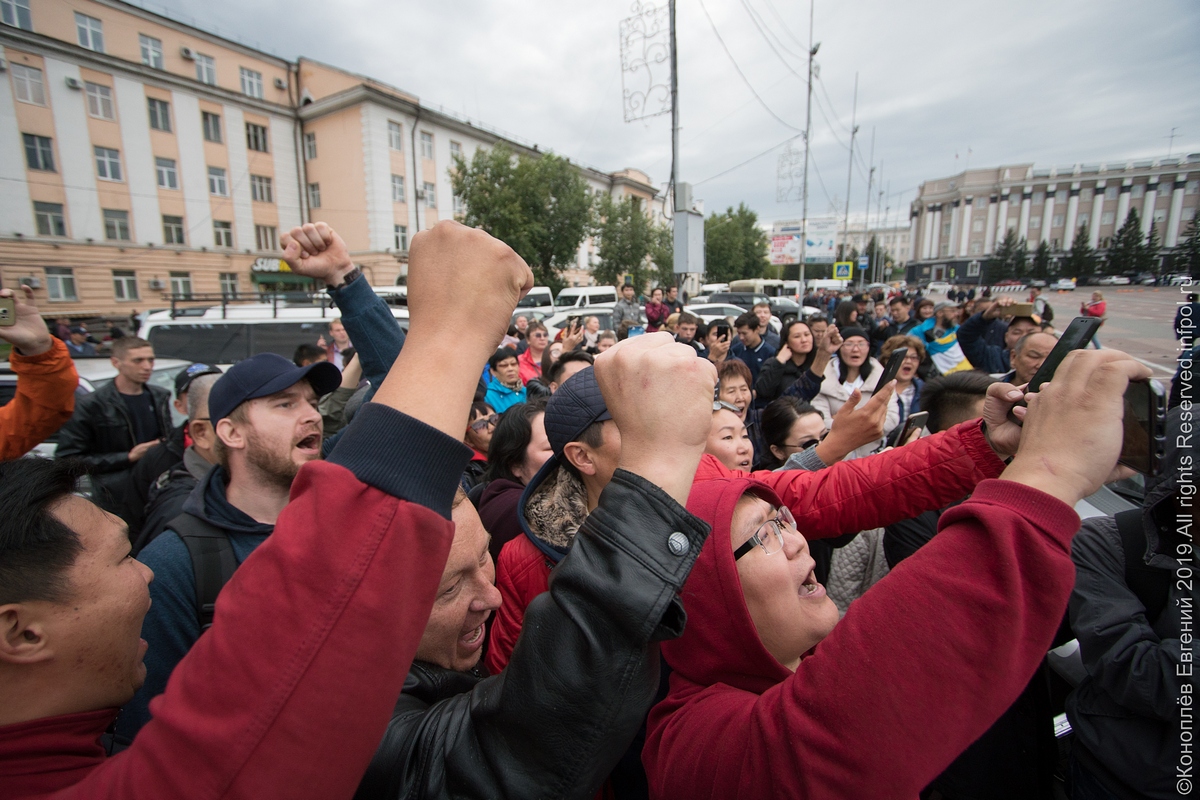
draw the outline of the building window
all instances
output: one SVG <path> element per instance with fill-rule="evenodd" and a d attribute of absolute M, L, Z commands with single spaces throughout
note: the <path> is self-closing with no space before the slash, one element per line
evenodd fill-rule
<path fill-rule="evenodd" d="M 450 141 L 449 145 L 450 153 L 452 157 L 461 157 L 462 153 L 462 148 L 460 143 L 456 141 Z"/>
<path fill-rule="evenodd" d="M 464 201 L 458 194 L 452 194 L 452 204 L 453 214 L 457 215 L 464 214 L 466 210 Z"/>
<path fill-rule="evenodd" d="M 426 208 L 436 208 L 436 186 L 432 183 L 426 182 L 424 185 L 424 199 Z"/>
<path fill-rule="evenodd" d="M 94 152 L 98 177 L 105 180 L 116 181 L 121 181 L 122 179 L 119 151 L 113 149 L 96 146 Z"/>
<path fill-rule="evenodd" d="M 127 270 L 112 270 L 113 280 L 114 294 L 115 300 L 122 301 L 139 300 L 139 295 L 135 271 Z"/>
<path fill-rule="evenodd" d="M 33 30 L 32 26 L 29 0 L 0 0 L 0 16 L 4 24 L 20 28 L 29 31 Z"/>
<path fill-rule="evenodd" d="M 1052 219 L 1052 227 L 1062 227 L 1064 222 L 1064 217 L 1060 214 L 1055 214 Z"/>
<path fill-rule="evenodd" d="M 78 299 L 76 291 L 75 281 L 72 268 L 65 268 L 47 267 L 45 270 L 46 274 L 48 298 L 52 301 L 74 301 Z"/>
<path fill-rule="evenodd" d="M 1158 224 L 1162 223 L 1166 221 L 1166 210 L 1162 209 L 1155 209 L 1153 213 L 1152 219 L 1154 224 Z"/>
<path fill-rule="evenodd" d="M 980 265 L 978 261 L 968 263 L 967 268 L 967 277 L 978 277 L 980 274 Z M 978 251 L 972 251 L 974 252 L 978 255 Z"/>
<path fill-rule="evenodd" d="M 1130 193 L 1132 199 L 1139 199 L 1143 197 L 1146 189 L 1145 185 L 1140 184 L 1136 184 L 1132 186 Z"/>
<path fill-rule="evenodd" d="M 104 44 L 101 20 L 76 12 L 75 19 L 77 30 L 78 43 L 81 47 L 102 53 L 104 52 Z"/>
<path fill-rule="evenodd" d="M 173 295 L 185 297 L 190 297 L 192 293 L 192 287 L 190 273 L 186 272 L 173 272 L 169 272 L 170 290 Z"/>
<path fill-rule="evenodd" d="M 405 181 L 404 176 L 392 174 L 391 178 L 392 196 L 393 202 L 399 203 L 406 202 L 405 193 Z"/>
<path fill-rule="evenodd" d="M 226 169 L 218 167 L 208 167 L 208 177 L 210 194 L 218 196 L 228 196 L 228 186 L 226 176 Z"/>
<path fill-rule="evenodd" d="M 139 43 L 140 45 L 142 64 L 157 69 L 164 69 L 164 60 L 161 40 L 143 34 L 139 34 Z"/>
<path fill-rule="evenodd" d="M 227 221 L 213 221 L 214 235 L 214 241 L 216 246 L 230 248 L 234 247 L 233 242 L 232 223 Z"/>
<path fill-rule="evenodd" d="M 252 123 L 246 123 L 246 130 L 247 146 L 250 150 L 260 152 L 268 152 L 268 132 L 265 126 Z"/>
<path fill-rule="evenodd" d="M 304 152 L 306 161 L 317 158 L 317 150 L 316 137 L 315 133 L 305 133 L 303 137 Z"/>
<path fill-rule="evenodd" d="M 154 98 L 148 98 L 148 103 L 149 123 L 151 128 L 166 132 L 171 132 L 170 109 L 170 104 L 166 101 Z"/>
<path fill-rule="evenodd" d="M 56 172 L 52 148 L 52 142 L 51 138 L 27 134 L 23 134 L 23 138 L 28 168 L 33 170 Z"/>
<path fill-rule="evenodd" d="M 388 123 L 388 131 L 389 145 L 390 149 L 403 151 L 403 131 L 401 123 L 390 121 Z"/>
<path fill-rule="evenodd" d="M 1087 213 L 1083 213 L 1078 215 L 1078 225 L 1086 227 L 1090 224 L 1090 214 Z"/>
<path fill-rule="evenodd" d="M 63 204 L 38 202 L 34 202 L 34 208 L 36 224 L 39 235 L 66 237 Z"/>
<path fill-rule="evenodd" d="M 1054 198 L 1057 202 L 1066 202 L 1068 195 L 1067 190 L 1061 189 L 1055 193 Z"/>
<path fill-rule="evenodd" d="M 185 237 L 183 218 L 178 216 L 169 216 L 165 215 L 162 217 L 164 240 L 166 244 L 175 244 L 182 245 L 186 244 Z"/>
<path fill-rule="evenodd" d="M 984 227 L 984 221 L 981 219 L 977 219 L 972 221 L 972 231 L 976 233 L 982 232 Z"/>
<path fill-rule="evenodd" d="M 109 120 L 114 120 L 115 116 L 112 98 L 112 91 L 110 87 L 89 82 L 85 82 L 85 88 L 89 115 L 93 117 Z"/>
<path fill-rule="evenodd" d="M 178 189 L 178 179 L 175 159 L 157 158 L 155 160 L 157 183 L 158 187 L 175 190 Z"/>
<path fill-rule="evenodd" d="M 982 242 L 975 241 L 970 243 L 970 255 L 978 255 L 982 253 Z"/>
<path fill-rule="evenodd" d="M 202 112 L 203 135 L 205 140 L 215 143 L 222 143 L 221 126 L 221 118 L 218 114 L 207 112 Z"/>
<path fill-rule="evenodd" d="M 321 208 L 321 199 L 319 183 L 309 183 L 307 187 L 308 203 L 311 208 Z"/>
<path fill-rule="evenodd" d="M 1033 205 L 1038 205 L 1043 204 L 1045 195 L 1041 192 L 1036 192 L 1032 194 L 1031 201 Z"/>
<path fill-rule="evenodd" d="M 1107 200 L 1113 200 L 1117 199 L 1119 190 L 1117 186 L 1111 186 L 1104 189 L 1104 198 Z"/>
<path fill-rule="evenodd" d="M 1041 220 L 1041 216 L 1034 216 L 1029 219 L 1028 226 L 1031 229 L 1040 228 Z"/>
<path fill-rule="evenodd" d="M 261 251 L 274 251 L 278 250 L 278 244 L 277 231 L 276 226 L 256 225 L 255 229 L 257 249 Z"/>
<path fill-rule="evenodd" d="M 220 273 L 219 277 L 221 293 L 227 297 L 236 298 L 238 295 L 238 273 Z"/>
<path fill-rule="evenodd" d="M 1109 225 L 1113 224 L 1115 216 L 1113 211 L 1107 211 L 1102 213 L 1102 225 Z"/>
<path fill-rule="evenodd" d="M 116 241 L 130 241 L 129 216 L 127 211 L 121 210 L 103 209 L 106 239 Z"/>
<path fill-rule="evenodd" d="M 1200 180 L 1193 180 L 1186 183 L 1185 194 L 1194 195 L 1200 192 Z"/>
<path fill-rule="evenodd" d="M 272 178 L 265 176 L 250 175 L 250 181 L 252 200 L 258 202 L 273 203 L 273 193 Z"/>
<path fill-rule="evenodd" d="M 46 106 L 42 70 L 13 63 L 11 67 L 16 97 L 19 101 L 42 106 Z"/>
<path fill-rule="evenodd" d="M 1087 202 L 1092 200 L 1094 195 L 1094 190 L 1089 188 L 1081 189 L 1079 197 L 1081 202 Z"/>
<path fill-rule="evenodd" d="M 399 251 L 407 251 L 408 247 L 407 230 L 407 226 L 403 225 L 394 225 L 394 248 Z"/>
<path fill-rule="evenodd" d="M 263 81 L 261 72 L 259 72 L 242 67 L 240 69 L 241 87 L 242 93 L 250 97 L 261 99 L 263 98 Z"/>
<path fill-rule="evenodd" d="M 433 147 L 433 134 L 426 132 L 421 132 L 421 158 L 429 160 L 433 160 L 434 156 Z"/>
<path fill-rule="evenodd" d="M 196 79 L 202 83 L 209 85 L 216 85 L 215 61 L 213 57 L 196 53 L 195 57 Z"/>

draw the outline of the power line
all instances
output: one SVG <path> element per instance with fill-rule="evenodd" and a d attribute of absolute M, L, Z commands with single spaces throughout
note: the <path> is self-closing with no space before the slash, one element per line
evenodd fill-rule
<path fill-rule="evenodd" d="M 788 35 L 802 50 L 806 49 L 806 45 L 797 38 L 791 31 L 787 24 L 774 6 L 771 0 L 764 0 L 766 4 L 780 24 L 780 26 Z"/>
<path fill-rule="evenodd" d="M 787 122 L 780 117 L 771 109 L 757 92 L 739 66 L 722 38 L 703 1 L 699 0 L 699 4 L 715 35 L 722 48 L 730 60 L 735 70 L 762 107 L 779 123 L 794 131 L 801 132 L 802 130 Z"/>
<path fill-rule="evenodd" d="M 768 46 L 784 64 L 787 69 L 803 81 L 804 77 L 799 75 L 786 60 L 776 47 L 767 31 L 761 23 L 756 13 L 748 3 L 747 0 L 739 0 L 741 5 Z M 780 47 L 784 49 L 788 54 L 794 58 L 806 58 L 790 52 L 780 43 Z"/>
<path fill-rule="evenodd" d="M 772 152 L 781 146 L 801 137 L 799 136 L 791 136 L 781 142 L 754 156 L 740 163 L 706 179 L 697 182 L 692 185 L 697 186 L 723 176 L 738 169 Z"/>
<path fill-rule="evenodd" d="M 822 79 L 818 75 L 817 82 L 824 94 L 831 113 L 838 121 L 838 125 L 842 127 L 848 135 L 851 133 L 850 129 L 845 126 L 840 120 L 840 116 L 836 114 L 836 110 L 828 93 L 827 88 L 824 84 Z"/>

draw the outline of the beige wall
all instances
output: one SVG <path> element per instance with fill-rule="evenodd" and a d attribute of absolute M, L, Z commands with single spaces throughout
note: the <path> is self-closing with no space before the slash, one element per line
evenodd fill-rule
<path fill-rule="evenodd" d="M 320 183 L 322 206 L 318 209 L 310 209 L 309 216 L 312 221 L 325 221 L 337 230 L 353 253 L 369 250 L 368 222 L 364 212 L 366 194 L 362 142 L 362 120 L 360 106 L 353 106 L 305 123 L 304 132 L 316 134 L 317 158 L 307 161 L 307 183 Z"/>

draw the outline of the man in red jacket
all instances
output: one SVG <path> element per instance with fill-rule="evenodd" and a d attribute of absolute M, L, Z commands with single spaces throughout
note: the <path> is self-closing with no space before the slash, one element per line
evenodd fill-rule
<path fill-rule="evenodd" d="M 451 502 L 470 451 L 459 440 L 483 363 L 495 349 L 520 296 L 532 287 L 532 272 L 510 248 L 482 232 L 444 221 L 413 239 L 409 274 L 410 328 L 405 347 L 372 402 L 362 409 L 328 461 L 305 464 L 293 485 L 292 501 L 280 515 L 273 535 L 246 561 L 220 595 L 213 626 L 178 665 L 165 691 L 152 705 L 153 718 L 129 749 L 107 758 L 100 737 L 143 679 L 145 643 L 138 639 L 152 573 L 130 557 L 123 522 L 72 493 L 75 476 L 67 463 L 24 461 L 0 465 L 0 787 L 6 799 L 48 796 L 75 798 L 351 797 L 382 736 L 422 635 L 452 539 Z M 284 239 L 289 259 L 331 261 L 332 232 L 321 222 Z M 477 322 L 453 343 L 440 334 L 440 311 L 454 304 Z M 428 394 L 419 375 L 439 374 L 438 396 Z"/>

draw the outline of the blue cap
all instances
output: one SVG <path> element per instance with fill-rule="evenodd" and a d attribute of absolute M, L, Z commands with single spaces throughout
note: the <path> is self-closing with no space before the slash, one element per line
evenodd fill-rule
<path fill-rule="evenodd" d="M 335 365 L 327 362 L 319 362 L 303 367 L 298 367 L 282 356 L 272 353 L 262 353 L 235 364 L 213 385 L 209 397 L 209 415 L 213 424 L 230 415 L 239 405 L 248 400 L 265 397 L 287 389 L 303 379 L 308 379 L 319 397 L 330 393 L 341 384 L 341 374 Z"/>

